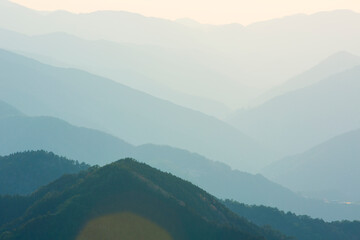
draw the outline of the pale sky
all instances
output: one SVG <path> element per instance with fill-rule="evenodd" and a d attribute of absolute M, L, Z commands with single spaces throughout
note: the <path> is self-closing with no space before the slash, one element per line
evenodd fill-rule
<path fill-rule="evenodd" d="M 321 11 L 325 11 L 339 9 L 349 9 L 360 13 L 360 0 L 12 0 L 24 6 L 40 10 L 67 10 L 73 12 L 90 12 L 98 10 L 119 10 L 139 13 L 146 16 L 156 17 L 174 20 L 180 18 L 190 18 L 203 23 L 217 24 L 238 23 L 246 25 L 254 22 L 276 18 L 301 13 L 305 13 L 309 14 Z"/>

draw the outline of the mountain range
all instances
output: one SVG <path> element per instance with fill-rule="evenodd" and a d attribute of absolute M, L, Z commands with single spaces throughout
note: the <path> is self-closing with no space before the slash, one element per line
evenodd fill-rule
<path fill-rule="evenodd" d="M 0 239 L 63 239 L 97 239 L 105 237 L 108 239 L 117 239 L 121 237 L 127 239 L 218 239 L 268 239 L 273 240 L 288 239 L 277 232 L 261 228 L 234 214 L 215 198 L 199 188 L 170 174 L 163 173 L 146 165 L 130 159 L 126 159 L 101 167 L 94 167 L 75 175 L 66 175 L 46 186 L 41 188 L 33 194 L 23 198 L 24 212 L 17 211 L 1 217 L 4 224 L 0 226 Z M 0 198 L 0 205 L 9 204 L 7 211 L 11 210 L 12 198 Z"/>
<path fill-rule="evenodd" d="M 284 83 L 266 92 L 253 101 L 253 106 L 260 105 L 278 96 L 315 84 L 338 73 L 348 70 L 352 68 L 360 65 L 360 57 L 352 54 L 348 52 L 343 51 L 334 54 L 322 61 L 318 64 L 310 69 L 297 76 L 292 78 Z"/>
<path fill-rule="evenodd" d="M 360 195 L 358 189 L 359 176 L 358 171 L 360 167 L 360 130 L 354 130 L 338 136 L 319 145 L 303 153 L 285 158 L 268 166 L 263 172 L 269 178 L 293 190 L 309 197 L 316 198 L 325 199 L 329 201 L 347 202 L 360 203 Z"/>
<path fill-rule="evenodd" d="M 246 171 L 254 172 L 274 159 L 275 155 L 250 138 L 233 127 L 215 118 L 156 98 L 107 79 L 78 70 L 52 67 L 6 51 L 1 51 L 0 55 L 1 69 L 0 92 L 2 100 L 7 102 L 26 114 L 34 116 L 50 116 L 62 119 L 74 125 L 97 129 L 114 135 L 126 141 L 137 145 L 149 143 L 164 144 L 189 150 L 201 154 L 214 160 L 221 160 L 233 167 Z"/>
<path fill-rule="evenodd" d="M 260 175 L 255 175 L 231 169 L 228 165 L 210 160 L 198 154 L 172 147 L 149 144 L 136 146 L 108 134 L 95 130 L 73 126 L 62 120 L 50 117 L 29 117 L 7 104 L 0 101 L 0 105 L 6 106 L 6 108 L 0 108 L 0 112 L 2 116 L 6 109 L 10 109 L 18 114 L 6 117 L 0 118 L 0 155 L 8 155 L 12 153 L 33 150 L 44 150 L 56 153 L 63 156 L 93 165 L 104 165 L 125 157 L 132 157 L 159 169 L 174 174 L 199 186 L 218 197 L 235 199 L 250 204 L 263 204 L 297 212 L 310 214 L 311 208 L 307 209 L 307 201 L 285 188 L 268 180 Z M 236 184 L 236 188 L 227 188 L 231 184 Z M 14 192 L 10 191 L 2 193 L 15 193 L 20 194 L 25 192 Z M 329 217 L 320 213 L 321 217 Z M 35 184 L 32 188 L 40 187 Z M 48 181 L 41 184 L 46 185 Z M 41 157 L 46 158 L 46 155 Z"/>
<path fill-rule="evenodd" d="M 349 131 L 354 130 L 360 127 L 360 112 L 357 106 L 360 99 L 360 66 L 355 67 L 321 80 L 314 84 L 282 95 L 274 98 L 259 106 L 252 109 L 240 111 L 228 121 L 242 131 L 251 136 L 263 144 L 283 155 L 291 155 L 303 152 L 336 136 Z"/>
<path fill-rule="evenodd" d="M 96 204 L 96 211 L 81 211 L 93 205 L 93 201 L 81 203 L 82 208 L 74 211 L 90 217 L 86 220 L 78 216 L 70 221 L 77 226 L 78 220 L 88 222 L 82 226 L 82 231 L 72 228 L 58 234 L 61 239 L 67 239 L 72 235 L 78 235 L 70 239 L 97 239 L 106 237 L 110 239 L 121 236 L 127 239 L 178 239 L 195 226 L 181 224 L 182 228 L 174 228 L 162 219 L 168 210 L 157 213 L 148 209 L 149 201 L 138 205 L 126 203 L 122 197 L 133 198 L 141 183 L 134 186 L 132 177 L 125 181 L 131 185 L 129 193 L 117 195 L 120 189 L 124 190 L 124 184 L 118 185 L 108 181 L 126 178 L 129 171 L 137 179 L 141 180 L 151 191 L 142 190 L 142 197 L 148 196 L 156 197 L 157 201 L 161 201 L 157 192 L 165 196 L 164 202 L 167 207 L 175 197 L 182 207 L 192 208 L 192 215 L 182 214 L 178 221 L 182 222 L 184 215 L 188 216 L 187 221 L 199 228 L 194 232 L 201 232 L 203 224 L 199 224 L 195 215 L 199 214 L 205 216 L 208 223 L 222 223 L 215 232 L 221 231 L 221 234 L 229 234 L 229 226 L 232 225 L 232 234 L 238 235 L 233 231 L 234 227 L 242 229 L 242 239 L 248 235 L 265 235 L 267 239 L 285 239 L 276 230 L 298 239 L 307 240 L 321 240 L 325 238 L 333 240 L 351 239 L 358 240 L 359 222 L 328 222 L 318 219 L 313 219 L 307 216 L 298 216 L 290 212 L 286 213 L 274 208 L 241 204 L 237 202 L 228 200 L 219 202 L 214 198 L 190 184 L 171 175 L 162 173 L 143 164 L 137 163 L 130 159 L 119 161 L 101 168 L 77 163 L 44 151 L 33 151 L 13 154 L 0 159 L 1 183 L 5 183 L 9 186 L 1 186 L 0 189 L 10 189 L 28 193 L 36 186 L 43 186 L 29 196 L 0 196 L 0 236 L 5 239 L 13 238 L 20 239 L 26 234 L 28 238 L 42 238 L 42 230 L 38 231 L 39 224 L 49 224 L 60 218 L 66 218 L 72 205 L 78 204 L 90 194 L 94 194 L 100 191 L 108 194 L 99 194 L 94 202 L 98 202 L 105 197 L 107 205 Z M 136 229 L 137 235 L 131 235 L 125 229 L 134 229 L 133 224 L 141 225 L 142 229 Z M 65 201 L 65 194 L 69 199 L 60 208 L 50 203 L 56 201 Z M 223 204 L 243 219 L 237 219 L 226 209 L 220 205 Z M 56 226 L 62 228 L 67 225 L 63 221 L 58 221 Z M 178 215 L 176 207 L 171 213 L 172 219 Z M 203 202 L 207 202 L 211 198 L 209 210 Z M 242 218 L 248 219 L 260 227 L 250 224 Z M 166 231 L 165 226 L 169 227 L 173 231 Z M 13 178 L 15 171 L 19 177 Z M 156 205 L 152 205 L 152 209 L 157 209 Z M 228 230 L 224 229 L 219 230 L 226 225 Z M 200 234 L 208 237 L 206 232 Z M 121 212 L 115 211 L 121 207 Z M 202 200 L 199 204 L 198 196 Z M 76 197 L 70 198 L 73 193 Z M 15 229 L 11 230 L 15 226 L 20 226 Z M 214 234 L 213 229 L 209 234 Z M 226 235 L 221 235 L 222 240 Z M 100 226 L 107 226 L 106 229 Z"/>
<path fill-rule="evenodd" d="M 88 40 L 104 40 L 121 43 L 139 45 L 152 48 L 153 51 L 164 49 L 170 54 L 160 62 L 184 63 L 197 69 L 209 69 L 216 74 L 214 88 L 220 90 L 227 86 L 221 82 L 226 79 L 241 85 L 235 89 L 242 95 L 248 92 L 240 86 L 248 86 L 258 88 L 246 99 L 249 101 L 262 91 L 280 84 L 317 64 L 326 57 L 340 51 L 346 51 L 359 55 L 360 51 L 358 44 L 360 32 L 356 26 L 360 21 L 360 14 L 345 10 L 318 13 L 310 15 L 298 15 L 252 24 L 246 27 L 238 24 L 215 26 L 204 25 L 196 28 L 174 21 L 145 17 L 138 14 L 125 12 L 103 11 L 85 14 L 76 14 L 64 11 L 46 12 L 41 12 L 29 9 L 5 0 L 1 1 L 0 27 L 9 30 L 29 35 L 41 35 L 61 32 L 73 35 Z M 220 102 L 227 100 L 226 104 L 236 108 L 246 106 L 246 101 L 239 102 L 235 91 L 227 93 L 216 99 Z M 192 68 L 173 67 L 166 63 L 171 77 L 184 76 L 181 70 L 192 72 Z M 176 86 L 182 86 L 181 82 L 186 80 L 179 78 L 176 82 Z M 208 88 L 197 88 L 197 93 L 204 94 L 203 90 Z M 152 65 L 160 60 L 152 58 Z M 194 79 L 201 80 L 201 76 L 212 76 L 204 74 Z M 158 74 L 166 77 L 163 72 Z M 116 22 L 116 27 L 110 27 Z M 265 86 L 267 89 L 257 89 Z M 216 97 L 210 94 L 208 98 Z M 172 73 L 170 69 L 177 70 Z M 164 79 L 168 82 L 173 80 Z"/>

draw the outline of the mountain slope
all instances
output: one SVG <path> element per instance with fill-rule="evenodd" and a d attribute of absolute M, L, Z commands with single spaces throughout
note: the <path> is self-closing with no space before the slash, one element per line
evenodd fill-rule
<path fill-rule="evenodd" d="M 251 206 L 227 200 L 223 204 L 240 216 L 243 217 L 260 226 L 269 226 L 290 236 L 292 236 L 299 240 L 337 240 L 350 239 L 355 240 L 360 239 L 360 222 L 351 222 L 347 221 L 337 222 L 325 222 L 319 219 L 313 219 L 307 216 L 298 216 L 290 212 L 285 213 L 277 209 L 261 206 Z"/>
<path fill-rule="evenodd" d="M 1 70 L 0 90 L 1 98 L 27 114 L 34 115 L 45 115 L 57 117 L 76 125 L 102 130 L 110 133 L 134 144 L 152 143 L 159 144 L 165 144 L 190 150 L 216 160 L 221 160 L 234 167 L 249 171 L 255 171 L 272 160 L 272 155 L 253 140 L 232 127 L 219 120 L 197 112 L 172 104 L 106 79 L 77 70 L 51 67 L 6 51 L 0 51 Z"/>
<path fill-rule="evenodd" d="M 0 155 L 5 155 L 17 152 L 31 150 L 42 150 L 51 151 L 66 157 L 90 164 L 98 164 L 102 165 L 111 162 L 115 159 L 119 159 L 130 155 L 135 147 L 111 135 L 95 130 L 73 126 L 64 121 L 55 118 L 47 117 L 36 117 L 18 116 L 16 117 L 9 117 L 0 119 Z"/>
<path fill-rule="evenodd" d="M 300 192 L 311 197 L 315 197 L 334 201 L 355 202 L 360 202 L 360 194 L 358 190 L 358 183 L 360 179 L 358 172 L 360 168 L 360 130 L 356 130 L 340 135 L 305 152 L 294 156 L 284 158 L 284 159 L 269 166 L 263 171 L 266 176 L 275 181 L 295 191 Z"/>
<path fill-rule="evenodd" d="M 22 113 L 12 106 L 0 100 L 0 119 L 6 117 L 17 116 L 22 115 Z"/>
<path fill-rule="evenodd" d="M 124 157 L 133 157 L 163 171 L 169 172 L 193 183 L 220 198 L 227 198 L 250 204 L 256 204 L 276 207 L 280 209 L 327 219 L 352 219 L 356 216 L 337 206 L 329 206 L 319 201 L 309 201 L 283 187 L 268 180 L 260 175 L 254 175 L 232 169 L 223 163 L 211 161 L 200 155 L 183 150 L 165 146 L 147 145 L 135 146 L 127 143 L 117 138 L 99 131 L 73 126 L 59 119 L 48 117 L 28 117 L 23 115 L 0 119 L 0 154 L 4 155 L 16 152 L 41 149 L 54 152 L 70 159 L 74 159 L 91 164 L 103 165 Z M 22 192 L 16 192 L 14 187 L 11 193 L 21 194 Z M 45 181 L 42 185 L 49 183 Z M 36 185 L 31 188 L 36 189 Z"/>
<path fill-rule="evenodd" d="M 244 102 L 248 96 L 254 90 L 233 81 L 229 77 L 215 71 L 195 59 L 184 54 L 180 51 L 160 47 L 110 42 L 105 40 L 93 41 L 86 40 L 64 33 L 55 33 L 38 36 L 29 36 L 5 30 L 0 30 L 0 48 L 12 50 L 47 63 L 54 63 L 58 66 L 73 67 L 81 69 L 109 78 L 133 88 L 186 107 L 201 111 L 219 117 L 224 117 L 229 111 L 224 103 L 229 103 L 230 101 Z"/>
<path fill-rule="evenodd" d="M 263 239 L 262 235 L 269 239 L 285 239 L 281 235 L 277 236 L 272 232 L 261 229 L 234 215 L 213 197 L 195 186 L 171 175 L 163 173 L 148 166 L 129 159 L 125 159 L 101 168 L 92 168 L 77 175 L 68 175 L 41 189 L 28 198 L 35 199 L 32 205 L 27 210 L 22 217 L 1 227 L 0 239 L 50 239 L 82 239 L 87 230 L 87 224 L 93 226 L 101 222 L 107 226 L 106 232 L 115 233 L 118 228 L 125 230 L 122 219 L 127 216 L 134 220 L 133 224 L 128 222 L 130 228 L 136 228 L 138 221 L 151 223 L 148 227 L 152 229 L 154 224 L 159 227 L 161 232 L 170 239 Z M 101 227 L 92 230 L 92 237 L 97 235 L 104 237 Z M 154 233 L 150 231 L 148 238 L 154 237 Z M 127 240 L 137 238 L 128 236 Z M 110 222 L 115 219 L 119 222 Z"/>
<path fill-rule="evenodd" d="M 63 32 L 87 39 L 97 40 L 102 39 L 124 43 L 158 46 L 168 49 L 175 49 L 179 53 L 186 55 L 189 60 L 194 59 L 198 62 L 223 75 L 249 86 L 264 86 L 273 87 L 310 68 L 319 62 L 327 56 L 340 51 L 346 51 L 360 55 L 360 49 L 358 43 L 360 39 L 360 32 L 358 26 L 360 22 L 360 14 L 345 10 L 318 13 L 309 15 L 301 14 L 249 25 L 245 27 L 238 24 L 232 24 L 220 26 L 210 26 L 206 25 L 202 28 L 187 27 L 180 23 L 162 19 L 145 17 L 138 14 L 124 12 L 104 11 L 86 14 L 77 14 L 61 11 L 44 13 L 28 9 L 10 2 L 2 1 L 0 16 L 0 27 L 6 29 L 32 35 L 47 34 L 57 32 Z"/>
<path fill-rule="evenodd" d="M 165 146 L 149 145 L 134 146 L 114 137 L 98 131 L 73 126 L 61 120 L 49 117 L 30 117 L 21 116 L 0 119 L 0 156 L 28 150 L 44 150 L 54 152 L 70 159 L 74 159 L 94 165 L 96 164 L 103 165 L 124 157 L 133 157 L 152 166 L 190 181 L 218 197 L 235 199 L 248 204 L 261 204 L 278 207 L 282 209 L 290 209 L 295 211 L 294 206 L 300 206 L 303 199 L 286 189 L 269 181 L 261 176 L 233 170 L 228 166 L 222 163 L 212 161 L 200 155 L 183 150 Z M 236 184 L 237 188 L 227 188 L 232 184 Z"/>
<path fill-rule="evenodd" d="M 258 107 L 247 111 L 243 111 L 228 121 L 243 131 L 269 147 L 278 151 L 286 155 L 300 153 L 335 136 L 360 127 L 360 109 L 357 107 L 360 100 L 360 67 L 354 68 L 322 80 L 316 84 L 282 95 L 271 100 Z"/>
<path fill-rule="evenodd" d="M 324 60 L 314 67 L 303 73 L 291 79 L 277 87 L 276 87 L 262 95 L 255 100 L 253 104 L 255 105 L 259 105 L 277 96 L 280 96 L 286 93 L 309 86 L 313 85 L 320 81 L 333 75 L 344 71 L 352 68 L 356 66 L 360 65 L 360 57 L 354 55 L 347 52 L 339 52 L 332 55 Z"/>
<path fill-rule="evenodd" d="M 74 161 L 71 161 L 65 158 L 56 156 L 56 155 L 42 151 L 37 151 L 35 152 L 27 152 L 14 154 L 4 157 L 0 157 L 0 195 L 7 195 L 20 194 L 25 195 L 31 193 L 40 187 L 46 185 L 62 176 L 64 174 L 76 173 L 86 169 L 90 166 L 85 164 L 80 164 Z"/>

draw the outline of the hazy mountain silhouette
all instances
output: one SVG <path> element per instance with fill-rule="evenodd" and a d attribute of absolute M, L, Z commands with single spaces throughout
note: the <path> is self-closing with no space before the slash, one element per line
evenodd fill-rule
<path fill-rule="evenodd" d="M 16 152 L 31 150 L 42 150 L 51 151 L 68 158 L 94 165 L 102 165 L 110 163 L 117 159 L 128 157 L 133 157 L 163 171 L 169 172 L 193 183 L 220 198 L 229 198 L 250 204 L 260 204 L 278 207 L 282 209 L 308 212 L 300 203 L 306 201 L 289 190 L 271 182 L 260 175 L 254 175 L 232 169 L 223 163 L 211 161 L 200 155 L 183 150 L 167 146 L 143 145 L 136 147 L 110 135 L 91 129 L 76 127 L 56 118 L 46 117 L 29 117 L 19 113 L 19 115 L 0 119 L 0 155 L 6 155 Z M 236 184 L 236 188 L 228 188 L 231 184 Z M 4 111 L 0 107 L 0 115 Z M 49 182 L 43 182 L 44 186 Z"/>
<path fill-rule="evenodd" d="M 130 159 L 125 159 L 100 168 L 95 167 L 75 175 L 67 175 L 41 189 L 25 199 L 23 204 L 28 206 L 23 213 L 12 215 L 7 224 L 0 226 L 0 239 L 63 239 L 98 239 L 106 236 L 110 239 L 118 239 L 119 234 L 129 233 L 122 238 L 131 239 L 185 239 L 265 239 L 273 240 L 286 238 L 273 231 L 263 229 L 234 214 L 220 203 L 217 199 L 199 188 L 170 174 L 163 173 L 153 168 Z M 16 199 L 11 203 L 11 199 L 2 199 L 1 206 L 6 202 L 13 206 Z M 134 230 L 140 237 L 134 235 Z M 102 225 L 107 227 L 102 230 Z M 141 236 L 141 233 L 149 235 Z M 135 227 L 140 224 L 141 228 Z"/>
<path fill-rule="evenodd" d="M 228 198 L 249 204 L 263 205 L 277 207 L 283 210 L 329 219 L 357 219 L 352 213 L 338 206 L 325 204 L 319 201 L 307 200 L 285 188 L 268 180 L 262 176 L 233 170 L 228 166 L 222 163 L 209 160 L 200 155 L 183 150 L 166 146 L 144 145 L 136 147 L 110 135 L 94 130 L 72 126 L 61 120 L 49 117 L 38 117 L 14 116 L 0 119 L 0 154 L 4 155 L 21 151 L 42 149 L 55 152 L 63 156 L 83 162 L 103 165 L 123 157 L 133 157 L 163 171 L 169 172 L 193 183 L 220 198 Z M 12 190 L 20 189 L 21 186 Z M 42 185 L 49 183 L 45 181 Z"/>
<path fill-rule="evenodd" d="M 19 116 L 23 115 L 22 113 L 12 106 L 0 100 L 0 119 L 2 118 L 14 116 Z"/>
<path fill-rule="evenodd" d="M 117 138 L 99 131 L 73 126 L 62 120 L 50 117 L 29 117 L 22 114 L 14 108 L 8 105 L 5 109 L 0 107 L 0 116 L 7 108 L 12 108 L 19 115 L 0 119 L 0 155 L 7 155 L 16 152 L 32 150 L 44 150 L 54 152 L 63 156 L 93 165 L 102 165 L 110 163 L 117 159 L 128 157 L 133 157 L 163 171 L 169 172 L 184 179 L 192 182 L 218 197 L 235 199 L 250 204 L 260 204 L 278 207 L 282 209 L 293 209 L 302 199 L 295 194 L 277 184 L 272 183 L 264 177 L 234 170 L 222 163 L 212 161 L 200 155 L 183 150 L 167 146 L 159 146 L 151 144 L 136 147 Z M 237 188 L 227 188 L 232 184 L 236 184 Z"/>
<path fill-rule="evenodd" d="M 220 163 L 210 161 L 200 155 L 191 153 L 186 151 L 165 146 L 144 145 L 137 147 L 134 156 L 135 158 L 163 171 L 171 173 L 193 183 L 219 198 L 226 199 L 233 199 L 243 203 L 269 206 L 276 207 L 282 210 L 294 212 L 301 215 L 307 215 L 316 218 L 321 218 L 329 221 L 349 219 L 350 220 L 359 220 L 360 206 L 354 205 L 330 204 L 322 201 L 309 199 L 303 197 L 288 190 L 280 185 L 275 184 L 261 175 L 254 175 L 230 169 L 227 165 Z"/>
<path fill-rule="evenodd" d="M 303 73 L 289 80 L 288 81 L 258 97 L 258 98 L 254 100 L 253 105 L 259 105 L 277 96 L 283 95 L 283 94 L 312 85 L 320 81 L 333 75 L 344 71 L 352 68 L 356 66 L 360 65 L 360 57 L 354 55 L 347 52 L 339 52 L 332 55 L 324 60 L 314 67 Z"/>
<path fill-rule="evenodd" d="M 63 33 L 56 33 L 32 37 L 5 30 L 0 30 L 0 47 L 16 51 L 46 63 L 58 62 L 60 67 L 74 67 L 107 77 L 131 87 L 172 102 L 190 108 L 218 117 L 225 117 L 230 111 L 222 102 L 229 102 L 223 96 L 237 96 L 232 101 L 244 102 L 249 97 L 248 93 L 255 91 L 248 87 L 237 85 L 227 77 L 212 70 L 198 62 L 171 50 L 153 46 L 142 46 L 131 44 L 123 44 L 105 41 L 88 41 Z"/>
<path fill-rule="evenodd" d="M 246 133 L 270 147 L 285 154 L 293 154 L 302 152 L 335 136 L 360 127 L 360 108 L 357 107 L 360 100 L 360 67 L 354 68 L 322 80 L 315 84 L 283 95 L 272 99 L 260 106 L 246 111 L 242 111 L 229 121 Z"/>
<path fill-rule="evenodd" d="M 46 34 L 56 32 L 64 32 L 84 38 L 97 40 L 103 39 L 125 43 L 156 46 L 168 49 L 185 57 L 185 59 L 194 61 L 236 81 L 243 84 L 260 87 L 270 87 L 284 82 L 294 76 L 310 68 L 335 52 L 346 51 L 360 55 L 360 48 L 358 44 L 360 40 L 360 31 L 357 27 L 360 23 L 360 14 L 344 10 L 325 12 L 309 15 L 297 15 L 269 21 L 258 23 L 245 27 L 238 24 L 200 28 L 189 27 L 177 22 L 154 18 L 145 17 L 137 14 L 122 12 L 104 11 L 86 14 L 74 14 L 62 11 L 43 13 L 32 10 L 4 1 L 1 6 L 0 27 L 11 30 L 32 35 L 37 34 Z M 240 103 L 231 101 L 231 105 L 240 107 Z M 218 87 L 222 88 L 219 79 Z"/>
<path fill-rule="evenodd" d="M 360 194 L 358 190 L 358 183 L 360 179 L 358 172 L 360 168 L 360 130 L 356 130 L 340 135 L 305 152 L 294 156 L 288 157 L 271 165 L 264 170 L 264 174 L 273 180 L 295 191 L 300 192 L 308 196 L 324 199 L 348 202 L 360 202 Z"/>
<path fill-rule="evenodd" d="M 248 171 L 255 171 L 265 164 L 271 161 L 272 155 L 253 140 L 222 121 L 153 97 L 109 80 L 77 70 L 69 69 L 55 68 L 9 52 L 1 51 L 0 57 L 1 69 L 0 93 L 3 99 L 28 115 L 45 115 L 57 117 L 76 125 L 102 130 L 110 133 L 136 145 L 147 143 L 164 144 L 193 151 L 215 160 L 220 160 L 229 164 L 233 167 Z"/>
<path fill-rule="evenodd" d="M 135 147 L 113 136 L 91 129 L 76 127 L 56 118 L 46 117 L 9 117 L 0 119 L 0 155 L 5 155 L 16 152 L 30 150 L 45 150 L 54 152 L 63 156 L 81 161 L 85 161 L 90 164 L 105 164 L 126 156 L 130 156 Z"/>

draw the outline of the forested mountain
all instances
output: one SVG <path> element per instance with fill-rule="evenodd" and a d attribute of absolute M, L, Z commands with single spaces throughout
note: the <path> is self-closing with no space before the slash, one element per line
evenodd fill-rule
<path fill-rule="evenodd" d="M 27 114 L 32 115 L 44 115 L 56 117 L 77 125 L 105 131 L 136 145 L 147 143 L 164 144 L 193 151 L 215 160 L 220 160 L 236 168 L 246 171 L 255 171 L 273 160 L 273 154 L 233 127 L 215 118 L 164 101 L 109 80 L 74 69 L 55 68 L 6 51 L 0 51 L 0 94 L 2 99 Z"/>
<path fill-rule="evenodd" d="M 76 173 L 89 167 L 89 165 L 79 163 L 44 151 L 36 151 L 32 152 L 17 153 L 4 157 L 0 157 L 0 195 L 4 195 L 21 194 L 25 195 L 31 193 L 40 187 L 46 185 L 62 176 L 64 174 Z"/>
<path fill-rule="evenodd" d="M 269 226 L 289 236 L 292 236 L 299 240 L 340 240 L 347 239 L 356 240 L 360 239 L 360 222 L 339 221 L 337 222 L 325 222 L 319 219 L 313 219 L 307 216 L 298 216 L 290 212 L 286 213 L 277 209 L 263 206 L 251 206 L 228 200 L 224 201 L 224 203 L 227 207 L 240 216 L 243 217 L 260 226 Z"/>
<path fill-rule="evenodd" d="M 304 195 L 315 198 L 326 199 L 330 201 L 353 202 L 360 203 L 360 193 L 358 184 L 360 180 L 359 172 L 360 166 L 360 130 L 356 130 L 338 136 L 303 153 L 285 158 L 280 161 L 273 164 L 266 168 L 263 172 L 269 178 L 297 192 L 301 192 Z"/>
<path fill-rule="evenodd" d="M 351 69 L 322 80 L 315 84 L 283 95 L 275 98 L 253 109 L 241 112 L 229 121 L 241 130 L 271 148 L 286 155 L 300 153 L 326 141 L 333 137 L 346 132 L 360 128 L 360 108 L 357 106 L 360 101 L 360 67 L 355 67 Z"/>
<path fill-rule="evenodd" d="M 115 239 L 117 233 L 125 234 L 126 239 L 140 239 L 130 232 L 138 233 L 143 239 L 147 234 L 149 239 L 156 239 L 157 234 L 161 235 L 160 239 L 220 239 L 275 239 L 286 239 L 281 235 L 271 230 L 257 227 L 246 220 L 238 217 L 221 204 L 218 200 L 199 188 L 170 174 L 163 173 L 146 165 L 130 159 L 124 159 L 101 168 L 95 167 L 75 175 L 67 175 L 23 199 L 25 206 L 22 214 L 17 213 L 12 215 L 8 222 L 0 227 L 0 239 L 59 239 L 63 240 L 72 239 L 89 239 L 107 235 L 111 239 Z M 0 198 L 0 204 L 11 202 L 11 198 Z M 146 223 L 140 228 L 138 227 L 140 223 Z M 106 229 L 102 227 L 103 223 L 107 225 Z M 19 202 L 18 197 L 13 200 Z"/>
<path fill-rule="evenodd" d="M 321 218 L 327 221 L 331 221 L 347 219 L 352 220 L 359 220 L 360 210 L 360 205 L 348 205 L 336 203 L 328 203 L 322 200 L 315 200 L 310 198 L 306 198 L 270 181 L 261 175 L 254 175 L 236 170 L 232 170 L 227 166 L 221 163 L 210 161 L 201 156 L 181 150 L 165 146 L 144 145 L 137 147 L 133 157 L 163 171 L 169 172 L 173 174 L 189 181 L 204 189 L 215 196 L 222 199 L 233 199 L 240 202 L 252 205 L 264 205 L 278 208 L 285 211 L 290 211 L 300 215 L 308 215 L 314 218 Z"/>
<path fill-rule="evenodd" d="M 332 221 L 346 219 L 352 220 L 357 219 L 360 209 L 357 205 L 330 204 L 322 201 L 307 199 L 279 185 L 272 182 L 260 175 L 254 175 L 236 170 L 231 170 L 231 168 L 224 164 L 211 161 L 199 155 L 182 150 L 165 146 L 147 145 L 136 147 L 129 145 L 124 145 L 132 147 L 127 149 L 119 145 L 122 150 L 118 152 L 119 156 L 130 156 L 163 171 L 168 172 L 189 181 L 193 183 L 217 197 L 223 199 L 230 198 L 247 204 L 256 205 L 263 205 L 276 207 L 282 210 L 294 212 L 298 214 L 306 214 L 313 217 Z M 39 186 L 45 185 L 60 176 L 58 171 L 51 172 L 44 171 L 35 173 L 38 181 L 28 181 L 26 187 L 27 191 L 23 191 L 23 178 L 15 178 L 16 173 L 27 170 L 21 167 L 21 159 L 28 159 L 26 166 L 32 165 L 31 160 L 40 169 L 50 168 L 55 166 L 45 162 L 47 154 L 41 151 L 38 156 L 42 157 L 42 162 L 36 159 L 36 152 L 28 152 L 4 157 L 20 164 L 6 165 L 0 171 L 7 172 L 3 176 L 2 181 L 7 187 L 3 189 L 2 194 L 22 194 L 29 193 L 34 190 Z M 110 146 L 103 145 L 104 148 L 93 146 L 97 150 L 94 155 L 104 159 L 110 155 L 104 150 L 112 148 L 108 147 L 117 145 L 108 145 Z M 78 147 L 86 149 L 86 139 L 83 144 L 76 143 L 83 140 L 78 138 L 78 141 L 71 142 L 71 139 L 64 138 L 64 144 L 68 140 L 72 143 L 74 148 Z M 75 151 L 74 154 L 86 157 L 89 153 L 85 151 Z M 67 168 L 61 172 L 62 174 L 71 173 L 71 169 L 76 169 L 76 166 Z M 31 178 L 33 174 L 31 170 L 29 173 L 24 173 L 23 175 Z M 105 161 L 97 161 L 91 160 L 95 163 L 105 164 Z M 51 138 L 48 138 L 50 147 L 54 142 Z M 54 158 L 52 154 L 49 154 L 50 158 Z M 59 145 L 53 145 L 60 149 Z M 132 149 L 132 153 L 126 151 Z M 66 143 L 63 149 L 66 150 Z M 61 145 L 61 141 L 56 143 Z M 17 157 L 21 158 L 17 161 Z"/>

